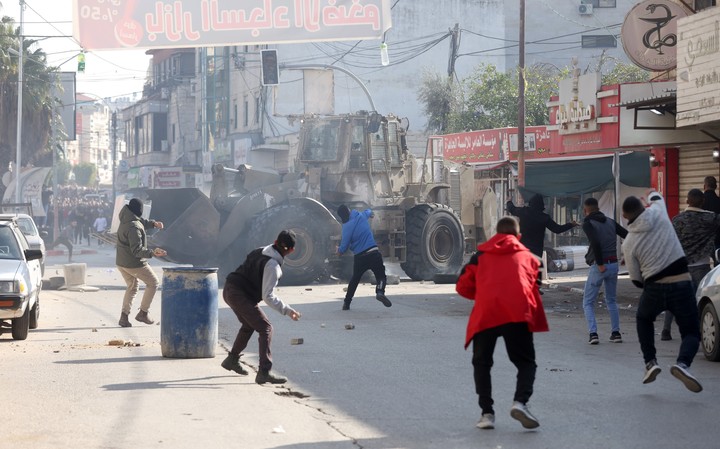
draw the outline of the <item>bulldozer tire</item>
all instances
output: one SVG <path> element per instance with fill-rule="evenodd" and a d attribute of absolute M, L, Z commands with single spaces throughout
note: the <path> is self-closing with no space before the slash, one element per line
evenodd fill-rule
<path fill-rule="evenodd" d="M 449 207 L 439 204 L 423 204 L 410 209 L 406 214 L 406 262 L 401 265 L 406 274 L 413 280 L 433 280 L 437 274 L 457 274 L 461 268 L 463 260 L 464 237 L 461 223 L 458 217 Z"/>
<path fill-rule="evenodd" d="M 327 278 L 329 274 L 326 261 L 331 247 L 330 233 L 323 218 L 298 204 L 284 204 L 264 211 L 254 219 L 248 234 L 249 239 L 256 247 L 273 243 L 280 231 L 286 229 L 294 231 L 296 235 L 296 244 L 294 252 L 285 257 L 282 267 L 283 274 L 280 280 L 280 285 L 306 285 L 315 281 L 321 281 Z"/>

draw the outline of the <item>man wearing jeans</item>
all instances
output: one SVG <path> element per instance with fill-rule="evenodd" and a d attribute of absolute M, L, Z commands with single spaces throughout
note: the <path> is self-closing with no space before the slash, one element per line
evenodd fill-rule
<path fill-rule="evenodd" d="M 699 346 L 700 336 L 698 312 L 695 296 L 695 290 L 688 269 L 688 264 L 681 245 L 666 211 L 663 199 L 657 192 L 651 191 L 648 196 L 649 206 L 646 210 L 640 199 L 630 195 L 622 205 L 623 215 L 628 221 L 628 234 L 623 245 L 624 254 L 631 281 L 643 290 L 636 315 L 637 332 L 645 364 L 645 374 L 643 380 L 645 384 L 653 382 L 661 370 L 657 362 L 654 338 L 654 321 L 662 311 L 669 310 L 676 318 L 682 340 L 676 362 L 670 369 L 671 374 L 678 379 L 692 392 L 702 392 L 702 386 L 689 370 Z"/>
<path fill-rule="evenodd" d="M 590 268 L 584 289 L 583 302 L 584 313 L 587 321 L 589 334 L 589 344 L 594 345 L 599 343 L 594 307 L 600 288 L 604 283 L 607 309 L 609 313 L 611 322 L 611 334 L 609 338 L 609 342 L 622 343 L 622 337 L 620 331 L 619 314 L 616 299 L 618 269 L 617 242 L 616 235 L 624 239 L 627 235 L 627 231 L 613 220 L 607 217 L 600 211 L 597 199 L 588 197 L 584 202 L 584 209 L 585 217 L 582 227 L 589 241 L 589 247 L 585 258 Z"/>

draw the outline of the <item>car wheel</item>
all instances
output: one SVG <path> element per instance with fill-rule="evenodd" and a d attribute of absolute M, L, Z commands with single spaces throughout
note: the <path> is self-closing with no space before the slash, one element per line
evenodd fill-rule
<path fill-rule="evenodd" d="M 30 314 L 30 308 L 31 307 L 27 306 L 24 313 L 21 318 L 16 318 L 12 320 L 12 335 L 13 339 L 18 340 L 24 340 L 27 338 L 29 330 Z"/>
<path fill-rule="evenodd" d="M 718 320 L 718 315 L 711 301 L 704 305 L 701 314 L 701 318 L 700 322 L 701 326 L 701 340 L 703 353 L 708 360 L 715 361 L 720 361 L 720 324 Z"/>

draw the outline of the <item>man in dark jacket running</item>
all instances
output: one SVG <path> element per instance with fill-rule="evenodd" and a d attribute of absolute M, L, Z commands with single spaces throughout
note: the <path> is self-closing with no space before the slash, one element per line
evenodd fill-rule
<path fill-rule="evenodd" d="M 146 284 L 139 311 L 135 318 L 138 321 L 148 324 L 153 324 L 154 320 L 149 317 L 148 312 L 160 280 L 146 261 L 153 257 L 162 257 L 168 254 L 164 250 L 158 247 L 151 251 L 147 246 L 146 229 L 154 228 L 163 229 L 163 222 L 142 219 L 143 203 L 135 198 L 130 200 L 129 204 L 123 207 L 119 214 L 120 223 L 117 234 L 116 265 L 127 285 L 127 289 L 124 296 L 121 315 L 119 322 L 120 327 L 132 327 L 129 319 L 132 303 L 138 292 L 139 286 L 139 280 Z"/>
<path fill-rule="evenodd" d="M 584 209 L 585 217 L 582 227 L 589 241 L 589 247 L 585 259 L 590 267 L 584 289 L 583 300 L 584 315 L 587 321 L 589 334 L 589 344 L 594 345 L 599 343 L 595 313 L 595 303 L 601 287 L 604 283 L 605 289 L 606 305 L 610 316 L 611 328 L 610 342 L 621 343 L 620 322 L 616 298 L 618 272 L 617 237 L 625 238 L 628 231 L 600 211 L 597 199 L 588 197 L 584 202 Z"/>
<path fill-rule="evenodd" d="M 256 249 L 249 253 L 241 266 L 227 276 L 223 294 L 223 298 L 236 315 L 242 326 L 227 357 L 220 365 L 224 368 L 244 376 L 248 374 L 239 361 L 242 352 L 246 347 L 253 333 L 259 332 L 259 367 L 255 381 L 259 384 L 269 383 L 276 384 L 286 383 L 287 379 L 271 373 L 272 361 L 270 345 L 273 328 L 266 315 L 260 308 L 259 304 L 262 300 L 273 309 L 295 321 L 299 320 L 300 314 L 276 296 L 275 289 L 282 274 L 281 266 L 285 256 L 293 252 L 295 247 L 295 233 L 285 230 L 280 232 L 274 244 Z"/>
<path fill-rule="evenodd" d="M 387 307 L 391 307 L 392 303 L 385 295 L 385 288 L 387 281 L 383 259 L 374 239 L 368 220 L 374 216 L 372 210 L 368 209 L 362 212 L 351 210 L 345 205 L 338 206 L 337 212 L 342 222 L 342 237 L 337 251 L 340 256 L 349 249 L 354 253 L 353 268 L 353 274 L 347 288 L 342 310 L 348 310 L 362 276 L 368 270 L 372 270 L 376 280 L 376 299 Z"/>
<path fill-rule="evenodd" d="M 579 224 L 575 222 L 569 222 L 564 225 L 560 225 L 553 221 L 551 217 L 546 213 L 544 213 L 544 202 L 541 194 L 535 194 L 529 201 L 529 205 L 525 207 L 516 207 L 511 200 L 506 203 L 507 212 L 519 218 L 521 237 L 520 242 L 528 248 L 532 253 L 541 258 L 544 246 L 545 230 L 548 229 L 555 234 L 566 232 Z"/>

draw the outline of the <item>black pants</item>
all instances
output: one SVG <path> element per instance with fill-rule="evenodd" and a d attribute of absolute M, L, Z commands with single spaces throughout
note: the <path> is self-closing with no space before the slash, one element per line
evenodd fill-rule
<path fill-rule="evenodd" d="M 498 337 L 503 337 L 510 361 L 518 368 L 517 379 L 514 401 L 524 403 L 528 402 L 533 392 L 533 386 L 536 372 L 535 353 L 533 341 L 533 334 L 528 329 L 527 323 L 509 323 L 477 333 L 473 338 L 473 353 L 474 379 L 477 393 L 479 397 L 479 405 L 483 413 L 494 413 L 492 396 L 491 369 L 493 365 L 493 355 Z"/>
<path fill-rule="evenodd" d="M 385 268 L 383 263 L 382 256 L 379 250 L 376 250 L 359 254 L 354 256 L 353 267 L 353 274 L 348 286 L 345 298 L 345 302 L 350 302 L 353 298 L 362 276 L 368 269 L 372 271 L 377 281 L 376 288 L 376 294 L 385 292 L 386 280 Z"/>
<path fill-rule="evenodd" d="M 239 356 L 247 346 L 254 332 L 258 333 L 259 352 L 259 369 L 269 371 L 272 367 L 272 357 L 270 345 L 272 338 L 273 328 L 267 317 L 256 302 L 247 298 L 244 292 L 231 284 L 226 283 L 223 292 L 223 297 L 225 301 L 231 308 L 242 325 L 237 335 L 230 353 Z"/>

